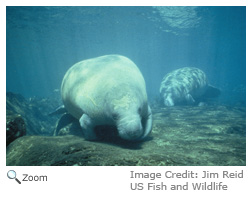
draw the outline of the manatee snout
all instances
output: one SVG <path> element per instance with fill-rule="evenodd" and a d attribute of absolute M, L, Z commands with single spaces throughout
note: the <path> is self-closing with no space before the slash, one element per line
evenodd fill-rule
<path fill-rule="evenodd" d="M 143 129 L 140 116 L 138 115 L 131 115 L 120 119 L 119 121 L 118 119 L 117 126 L 119 134 L 120 137 L 126 140 L 137 140 L 141 138 L 143 134 Z"/>

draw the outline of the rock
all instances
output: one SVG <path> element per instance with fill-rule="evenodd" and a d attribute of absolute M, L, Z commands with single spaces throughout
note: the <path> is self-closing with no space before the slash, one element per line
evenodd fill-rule
<path fill-rule="evenodd" d="M 6 119 L 6 146 L 8 146 L 11 142 L 20 137 L 26 135 L 26 130 L 25 123 L 21 115 L 14 114 L 10 111 L 7 110 Z"/>
<path fill-rule="evenodd" d="M 102 141 L 86 141 L 83 137 L 69 135 L 65 136 L 26 136 L 18 138 L 7 147 L 6 162 L 8 166 L 37 166 L 44 165 L 48 166 L 55 165 L 65 166 L 66 165 L 89 166 L 159 166 L 235 166 L 246 166 L 246 113 L 245 108 L 239 108 L 223 106 L 217 106 L 185 107 L 181 107 L 163 108 L 153 108 L 153 129 L 151 134 L 144 142 L 136 143 L 131 143 L 120 139 L 113 134 L 112 137 L 104 136 Z M 102 130 L 107 128 L 98 128 Z"/>
<path fill-rule="evenodd" d="M 14 114 L 20 114 L 23 119 L 25 123 L 26 127 L 26 131 L 27 135 L 52 135 L 57 119 L 57 117 L 49 117 L 48 114 L 52 111 L 58 106 L 59 106 L 59 102 L 52 99 L 45 98 L 43 99 L 34 98 L 26 99 L 22 96 L 20 94 L 16 94 L 9 92 L 7 92 L 6 97 L 6 110 L 13 113 Z"/>
<path fill-rule="evenodd" d="M 200 166 L 246 166 L 246 107 L 237 107 L 217 105 L 193 106 L 176 106 L 169 108 L 162 108 L 157 105 L 152 105 L 153 121 L 153 129 L 151 134 L 143 142 L 133 143 L 120 139 L 117 134 L 117 129 L 106 126 L 96 128 L 97 136 L 100 136 L 101 141 L 87 141 L 83 138 L 79 124 L 68 126 L 58 134 L 66 136 L 27 136 L 19 137 L 8 145 L 6 155 L 6 164 L 9 166 L 37 166 L 44 165 L 48 166 L 55 165 L 65 166 L 66 165 L 89 166 L 112 166 L 116 165 L 121 166 Z M 22 128 L 23 122 L 25 122 L 27 135 L 47 135 L 54 130 L 57 121 L 60 117 L 48 117 L 47 114 L 58 106 L 58 102 L 50 98 L 42 99 L 34 98 L 28 100 L 19 95 L 7 93 L 7 129 L 14 125 L 18 125 L 17 128 Z M 102 129 L 109 130 L 109 132 L 103 132 Z M 22 136 L 17 133 L 13 136 Z M 12 125 L 11 120 L 15 120 Z M 7 138 L 11 135 L 7 133 Z M 78 136 L 69 135 L 67 134 L 73 134 Z"/>
<path fill-rule="evenodd" d="M 80 137 L 68 135 L 69 136 L 58 136 L 54 137 L 38 136 L 25 136 L 18 139 L 7 147 L 7 166 L 27 166 L 31 165 L 38 166 L 66 166 L 79 165 L 77 166 L 88 165 L 92 166 L 99 165 L 136 165 L 137 161 L 132 161 L 131 157 L 126 149 L 121 148 L 111 145 L 103 143 L 91 142 L 87 141 Z M 132 147 L 136 145 L 132 145 Z"/>

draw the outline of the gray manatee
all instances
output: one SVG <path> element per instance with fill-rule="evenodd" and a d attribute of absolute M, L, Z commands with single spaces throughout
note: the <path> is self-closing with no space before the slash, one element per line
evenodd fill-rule
<path fill-rule="evenodd" d="M 120 137 L 127 140 L 140 140 L 146 137 L 151 132 L 152 126 L 152 117 L 151 110 L 148 104 L 145 82 L 143 77 L 140 71 L 134 63 L 129 59 L 123 56 L 117 55 L 108 55 L 82 61 L 75 64 L 67 71 L 63 79 L 61 87 L 61 95 L 66 111 L 79 121 L 84 133 L 84 137 L 89 140 L 93 140 L 97 137 L 94 131 L 95 126 L 102 125 L 116 125 Z"/>
<path fill-rule="evenodd" d="M 198 68 L 190 67 L 185 67 L 173 71 L 165 75 L 161 83 L 160 90 L 160 94 L 165 106 L 173 106 L 177 104 L 192 104 L 203 99 L 211 98 L 216 97 L 220 94 L 220 90 L 208 84 L 207 78 L 204 72 Z"/>

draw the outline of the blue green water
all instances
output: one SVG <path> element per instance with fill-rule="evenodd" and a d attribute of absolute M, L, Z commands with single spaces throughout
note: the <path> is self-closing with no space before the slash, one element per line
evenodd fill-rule
<path fill-rule="evenodd" d="M 63 77 L 68 68 L 77 62 L 86 59 L 109 54 L 120 54 L 126 56 L 135 62 L 140 69 L 145 79 L 150 101 L 158 96 L 161 81 L 165 74 L 175 69 L 187 66 L 197 67 L 203 70 L 207 75 L 209 82 L 213 85 L 220 88 L 222 93 L 218 101 L 224 104 L 245 104 L 246 100 L 246 7 L 235 7 L 230 7 L 7 7 L 6 18 L 6 48 L 7 52 L 6 77 L 7 91 L 18 93 L 26 97 L 46 97 L 52 95 L 54 91 L 58 91 Z"/>

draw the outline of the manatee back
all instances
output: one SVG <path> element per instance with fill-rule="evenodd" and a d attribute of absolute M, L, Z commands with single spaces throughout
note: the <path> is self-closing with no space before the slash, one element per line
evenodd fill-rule
<path fill-rule="evenodd" d="M 162 96 L 166 95 L 171 93 L 172 94 L 174 98 L 184 98 L 185 94 L 190 94 L 194 97 L 198 97 L 204 93 L 208 84 L 206 76 L 204 72 L 197 68 L 191 67 L 183 67 L 185 68 L 178 69 L 167 74 L 163 79 L 161 83 L 160 92 Z"/>
<path fill-rule="evenodd" d="M 87 113 L 90 117 L 99 118 L 103 118 L 105 115 L 107 105 L 117 96 L 122 94 L 118 92 L 122 92 L 124 93 L 133 90 L 133 94 L 145 100 L 147 99 L 144 79 L 141 73 L 135 64 L 129 59 L 123 56 L 117 55 L 108 55 L 82 61 L 75 64 L 68 70 L 63 79 L 61 87 L 61 94 L 63 102 L 67 110 L 75 117 L 79 119 L 83 113 Z"/>

